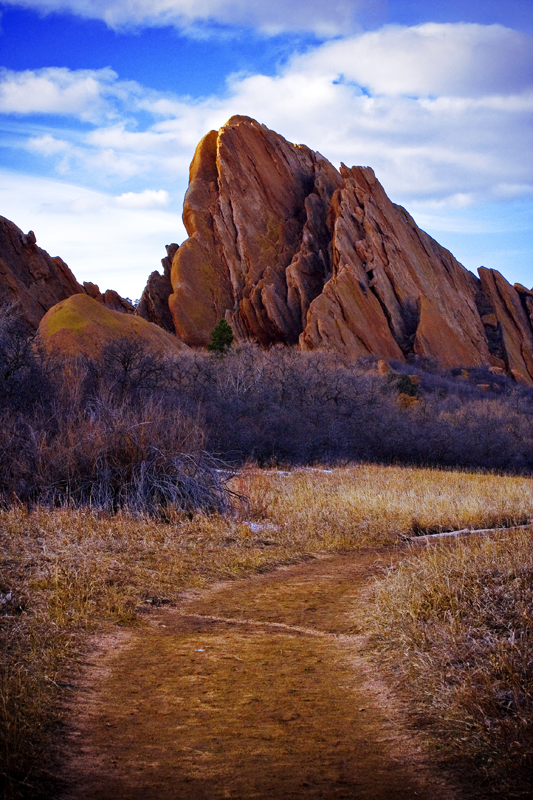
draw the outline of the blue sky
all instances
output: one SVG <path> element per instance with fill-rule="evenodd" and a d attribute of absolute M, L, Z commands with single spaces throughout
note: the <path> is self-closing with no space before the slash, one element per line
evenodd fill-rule
<path fill-rule="evenodd" d="M 533 287 L 533 0 L 388 0 L 185 0 L 14 0 L 0 5 L 0 212 L 25 230 L 33 229 L 41 246 L 68 262 L 79 280 L 90 280 L 135 299 L 165 253 L 164 244 L 186 238 L 180 215 L 194 146 L 208 130 L 219 127 L 234 113 L 251 115 L 292 141 L 305 143 L 334 162 L 372 166 L 392 200 L 406 206 L 418 223 L 473 271 L 481 265 L 498 269 L 509 279 Z"/>

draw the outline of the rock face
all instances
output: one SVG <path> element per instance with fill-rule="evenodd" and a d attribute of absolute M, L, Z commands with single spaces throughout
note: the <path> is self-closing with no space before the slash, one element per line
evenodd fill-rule
<path fill-rule="evenodd" d="M 494 329 L 493 337 L 495 353 L 501 357 L 507 370 L 518 380 L 529 383 L 533 378 L 533 293 L 518 285 L 512 287 L 499 272 L 481 267 L 479 271 L 483 296 L 485 300 L 485 310 L 489 309 L 489 314 L 483 317 L 486 327 Z"/>
<path fill-rule="evenodd" d="M 35 234 L 31 231 L 26 235 L 12 222 L 0 216 L 0 302 L 14 303 L 31 329 L 36 330 L 41 320 L 49 309 L 59 302 L 75 294 L 84 293 L 111 309 L 128 314 L 134 314 L 134 306 L 112 289 L 102 293 L 96 284 L 86 282 L 80 285 L 65 262 L 60 257 L 52 257 L 44 250 L 37 246 Z"/>
<path fill-rule="evenodd" d="M 35 234 L 31 231 L 26 235 L 13 223 L 0 216 L 0 302 L 15 303 L 29 326 L 35 330 L 44 314 L 55 304 L 72 295 L 84 291 L 83 287 L 79 285 L 69 268 L 59 257 L 53 258 L 45 251 L 37 246 Z"/>
<path fill-rule="evenodd" d="M 144 350 L 163 356 L 171 356 L 184 349 L 188 349 L 177 337 L 133 314 L 126 314 L 112 310 L 86 294 L 76 294 L 62 301 L 49 310 L 40 323 L 38 330 L 39 338 L 48 350 L 71 356 L 85 355 L 91 358 L 98 358 L 107 345 L 127 340 L 136 343 Z"/>
<path fill-rule="evenodd" d="M 356 167 L 349 169 L 342 165 L 341 170 L 342 184 L 332 199 L 329 219 L 333 251 L 333 275 L 320 296 L 311 304 L 301 342 L 303 348 L 313 349 L 324 345 L 356 355 L 378 354 L 386 357 L 403 359 L 411 354 L 437 358 L 445 368 L 461 364 L 476 365 L 491 362 L 484 330 L 476 304 L 476 278 L 454 259 L 450 253 L 417 227 L 407 212 L 390 201 L 370 168 Z"/>
<path fill-rule="evenodd" d="M 173 291 L 170 276 L 173 258 L 178 249 L 178 245 L 174 243 L 166 246 L 167 256 L 161 260 L 163 268 L 163 276 L 157 271 L 152 272 L 135 311 L 137 315 L 148 321 L 158 325 L 165 330 L 174 333 L 175 327 L 169 305 L 169 298 Z"/>
<path fill-rule="evenodd" d="M 327 217 L 331 197 L 341 181 L 339 174 L 325 159 L 305 146 L 290 144 L 282 137 L 247 117 L 234 117 L 219 131 L 209 133 L 198 145 L 190 170 L 190 184 L 185 199 L 183 218 L 189 237 L 174 256 L 171 277 L 173 289 L 169 302 L 177 335 L 191 345 L 206 345 L 217 321 L 225 315 L 239 338 L 253 338 L 266 345 L 276 342 L 296 344 L 304 326 L 309 306 L 331 274 Z"/>
<path fill-rule="evenodd" d="M 189 346 L 205 346 L 217 321 L 223 316 L 231 323 L 236 340 L 253 339 L 265 346 L 278 342 L 299 345 L 301 349 L 329 348 L 355 358 L 368 354 L 403 361 L 417 355 L 439 360 L 443 367 L 487 365 L 509 372 L 517 378 L 533 384 L 533 292 L 521 286 L 512 287 L 498 272 L 482 269 L 478 279 L 426 233 L 420 230 L 405 209 L 390 202 L 370 167 L 341 167 L 340 173 L 319 154 L 302 145 L 294 145 L 248 117 L 235 116 L 218 131 L 212 131 L 198 144 L 190 170 L 190 184 L 185 200 L 183 218 L 189 237 L 174 254 L 170 278 L 173 290 L 168 300 L 176 332 Z M 153 274 L 146 290 L 150 297 L 165 298 L 168 284 L 159 284 Z M 143 309 L 143 316 L 159 322 L 161 314 Z"/>

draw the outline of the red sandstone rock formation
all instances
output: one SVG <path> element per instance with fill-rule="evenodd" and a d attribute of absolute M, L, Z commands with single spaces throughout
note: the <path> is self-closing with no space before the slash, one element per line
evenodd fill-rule
<path fill-rule="evenodd" d="M 518 285 L 515 287 L 511 286 L 499 272 L 481 267 L 479 271 L 483 295 L 493 310 L 493 316 L 497 321 L 497 326 L 500 330 L 501 342 L 501 354 L 507 370 L 518 380 L 528 383 L 533 381 L 533 324 L 531 312 L 533 305 L 533 293 Z M 486 325 L 488 320 L 484 317 Z M 493 325 L 492 320 L 488 324 Z"/>
<path fill-rule="evenodd" d="M 253 338 L 266 345 L 276 342 L 295 344 L 304 326 L 310 302 L 316 297 L 331 274 L 328 232 L 326 222 L 331 196 L 340 183 L 340 175 L 323 157 L 302 145 L 293 145 L 264 126 L 246 117 L 234 117 L 219 131 L 209 133 L 198 145 L 190 170 L 190 184 L 185 200 L 183 219 L 190 237 L 174 255 L 171 279 L 174 290 L 169 302 L 178 336 L 191 345 L 206 345 L 217 321 L 224 316 L 230 321 L 238 338 Z"/>
<path fill-rule="evenodd" d="M 45 251 L 37 246 L 35 234 L 31 231 L 26 235 L 13 223 L 0 216 L 0 301 L 17 304 L 22 316 L 33 329 L 37 328 L 42 317 L 50 308 L 60 301 L 76 293 L 84 292 L 67 265 L 58 257 L 53 258 Z"/>
<path fill-rule="evenodd" d="M 453 256 L 419 228 L 407 212 L 389 200 L 370 167 L 342 167 L 340 173 L 319 154 L 302 145 L 294 145 L 248 117 L 235 116 L 218 131 L 211 131 L 198 145 L 192 164 L 183 217 L 189 236 L 173 257 L 169 303 L 177 334 L 190 345 L 205 346 L 216 323 L 223 316 L 231 323 L 236 339 L 254 339 L 267 346 L 276 342 L 299 343 L 302 349 L 329 348 L 356 357 L 371 354 L 381 358 L 404 360 L 415 355 L 438 359 L 443 367 L 490 365 L 533 384 L 533 293 L 521 286 L 511 287 L 499 273 L 481 269 L 481 281 L 463 267 Z"/>
<path fill-rule="evenodd" d="M 303 348 L 312 349 L 323 346 L 357 355 L 378 354 L 385 357 L 402 359 L 411 354 L 435 358 L 445 367 L 491 363 L 486 337 L 476 304 L 476 279 L 443 248 L 417 227 L 407 212 L 390 201 L 370 168 L 356 167 L 349 169 L 342 165 L 341 172 L 343 183 L 332 198 L 329 220 L 333 249 L 333 277 L 324 287 L 322 294 L 310 306 L 305 330 L 300 339 Z"/>
<path fill-rule="evenodd" d="M 178 249 L 178 245 L 174 243 L 166 246 L 167 256 L 161 260 L 163 268 L 163 276 L 157 270 L 151 273 L 138 305 L 135 310 L 135 314 L 150 322 L 157 324 L 165 330 L 174 333 L 175 328 L 169 306 L 169 298 L 173 291 L 170 276 L 173 258 Z"/>
<path fill-rule="evenodd" d="M 135 311 L 133 304 L 126 298 L 121 297 L 115 290 L 107 290 L 103 293 L 100 291 L 99 286 L 91 282 L 83 282 L 83 288 L 88 295 L 111 310 L 117 311 L 120 313 L 133 314 Z"/>

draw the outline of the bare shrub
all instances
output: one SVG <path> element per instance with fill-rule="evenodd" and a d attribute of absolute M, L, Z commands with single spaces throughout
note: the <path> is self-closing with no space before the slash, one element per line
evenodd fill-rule
<path fill-rule="evenodd" d="M 42 359 L 38 366 L 47 378 L 39 386 L 39 395 L 22 410 L 12 403 L 5 408 L 0 429 L 0 501 L 5 507 L 16 501 L 31 505 L 85 505 L 115 511 L 124 507 L 135 513 L 168 514 L 171 510 L 188 511 L 199 509 L 221 512 L 228 510 L 231 496 L 220 468 L 225 466 L 206 452 L 200 413 L 189 414 L 167 389 L 172 380 L 172 365 L 127 344 L 109 349 L 107 374 L 86 359 Z"/>
<path fill-rule="evenodd" d="M 479 369 L 469 381 L 442 371 L 426 372 L 419 367 L 400 365 L 403 370 L 390 380 L 379 375 L 371 362 L 358 364 L 328 352 L 302 353 L 279 345 L 266 352 L 250 344 L 237 346 L 223 359 L 211 359 L 198 352 L 177 361 L 178 381 L 183 394 L 203 408 L 208 450 L 233 454 L 240 459 L 253 458 L 262 464 L 275 463 L 303 464 L 318 461 L 340 462 L 357 460 L 468 468 L 474 467 L 519 472 L 533 470 L 533 391 L 499 376 L 488 393 L 478 387 Z M 407 386 L 416 403 L 402 405 L 398 401 L 398 392 Z M 416 384 L 409 375 L 414 371 L 418 378 Z"/>
<path fill-rule="evenodd" d="M 236 464 L 252 459 L 261 465 L 335 463 L 359 461 L 483 469 L 528 473 L 533 469 L 533 391 L 496 375 L 487 392 L 474 383 L 482 377 L 490 381 L 491 373 L 473 370 L 470 378 L 437 370 L 434 364 L 398 365 L 392 380 L 379 374 L 371 358 L 358 364 L 330 352 L 301 353 L 280 345 L 265 351 L 253 344 L 239 344 L 219 359 L 206 352 L 190 351 L 165 359 L 130 340 L 110 345 L 100 361 L 46 357 L 8 315 L 0 327 L 0 368 L 4 368 L 4 380 L 0 384 L 0 407 L 3 417 L 0 432 L 0 503 L 87 503 L 106 508 L 130 507 L 155 513 L 175 503 L 180 509 L 201 501 L 203 508 L 227 508 L 224 487 L 208 452 Z M 410 402 L 400 402 L 408 389 Z"/>
<path fill-rule="evenodd" d="M 160 402 L 149 402 L 138 408 L 123 403 L 117 406 L 100 402 L 80 408 L 54 404 L 41 426 L 42 419 L 12 421 L 4 426 L 1 436 L 4 452 L 12 451 L 3 469 L 3 501 L 6 506 L 13 497 L 27 504 L 88 506 L 114 511 L 124 507 L 135 513 L 167 514 L 169 510 L 188 511 L 199 509 L 221 512 L 228 510 L 230 494 L 225 485 L 224 473 L 219 471 L 223 465 L 203 450 L 203 435 L 199 425 L 176 409 L 168 409 Z"/>

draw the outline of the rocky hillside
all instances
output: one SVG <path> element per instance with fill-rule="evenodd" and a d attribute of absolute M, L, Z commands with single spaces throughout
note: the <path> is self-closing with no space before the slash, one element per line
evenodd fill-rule
<path fill-rule="evenodd" d="M 417 355 L 439 359 L 443 367 L 487 365 L 512 373 L 516 378 L 533 383 L 533 292 L 518 285 L 512 286 L 497 272 L 481 268 L 479 279 L 463 267 L 451 254 L 417 226 L 406 210 L 390 201 L 370 167 L 341 167 L 340 173 L 319 154 L 302 145 L 295 145 L 248 117 L 236 116 L 218 131 L 210 131 L 199 144 L 192 161 L 183 217 L 189 238 L 174 252 L 170 277 L 172 291 L 168 300 L 177 334 L 189 345 L 204 346 L 217 320 L 223 316 L 231 323 L 237 339 L 254 339 L 266 346 L 275 343 L 298 344 L 303 349 L 329 348 L 356 357 L 370 354 L 401 360 Z M 159 304 L 166 309 L 164 294 L 159 296 Z"/>

